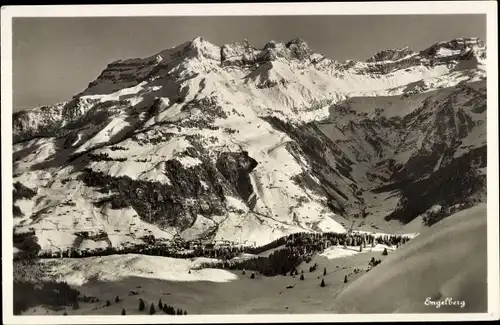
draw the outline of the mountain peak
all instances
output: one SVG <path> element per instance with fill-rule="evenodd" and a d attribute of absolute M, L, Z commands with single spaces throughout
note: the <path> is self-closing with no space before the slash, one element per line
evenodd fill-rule
<path fill-rule="evenodd" d="M 210 45 L 215 46 L 215 45 L 208 41 L 203 37 L 202 36 L 198 36 L 191 40 L 190 45 L 193 47 L 202 47 L 208 45 Z"/>
<path fill-rule="evenodd" d="M 485 46 L 484 42 L 478 37 L 469 37 L 467 38 L 457 38 L 450 40 L 437 42 L 421 52 L 425 56 L 437 57 L 454 55 L 469 50 L 484 50 Z"/>
<path fill-rule="evenodd" d="M 411 55 L 415 54 L 415 52 L 411 50 L 409 46 L 405 46 L 405 47 L 397 49 L 389 49 L 383 50 L 377 53 L 365 61 L 368 62 L 391 61 L 395 61 Z"/>
<path fill-rule="evenodd" d="M 434 65 L 434 64 L 451 66 L 457 62 L 474 60 L 481 63 L 486 57 L 486 52 L 484 43 L 477 37 L 467 37 L 465 38 L 457 38 L 449 40 L 436 42 L 429 47 L 418 52 L 413 51 L 407 46 L 397 49 L 387 49 L 379 52 L 366 60 L 367 63 L 376 63 L 377 68 L 385 65 L 386 67 L 381 70 L 388 71 L 395 68 L 408 68 L 409 66 L 422 64 L 427 65 Z"/>
<path fill-rule="evenodd" d="M 445 46 L 457 48 L 457 47 L 470 46 L 477 46 L 482 47 L 484 46 L 484 42 L 478 37 L 462 37 L 444 41 L 436 42 L 435 45 Z"/>
<path fill-rule="evenodd" d="M 190 53 L 194 56 L 200 58 L 215 60 L 220 60 L 220 47 L 206 40 L 204 37 L 199 36 L 190 41 L 188 45 L 189 49 L 188 53 Z"/>

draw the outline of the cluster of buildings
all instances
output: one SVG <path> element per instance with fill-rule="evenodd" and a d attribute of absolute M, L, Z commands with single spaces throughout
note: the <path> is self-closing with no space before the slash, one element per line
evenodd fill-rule
<path fill-rule="evenodd" d="M 236 242 L 228 240 L 224 240 L 195 240 L 187 242 L 188 248 L 192 250 L 199 249 L 210 250 L 214 250 L 226 248 L 228 249 L 240 247 L 256 246 L 256 242 L 251 242 L 247 241 L 241 242 Z"/>

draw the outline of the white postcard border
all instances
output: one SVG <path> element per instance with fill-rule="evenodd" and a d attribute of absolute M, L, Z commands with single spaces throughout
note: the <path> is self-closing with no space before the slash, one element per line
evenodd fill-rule
<path fill-rule="evenodd" d="M 1 7 L 1 94 L 2 116 L 1 120 L 2 162 L 2 223 L 3 321 L 7 324 L 101 324 L 124 323 L 134 324 L 145 323 L 200 323 L 321 322 L 426 321 L 492 320 L 499 318 L 499 259 L 498 156 L 498 80 L 497 3 L 492 1 L 438 1 L 434 2 L 370 2 L 330 3 L 218 4 L 135 5 L 45 6 L 13 6 Z M 12 169 L 12 17 L 51 17 L 184 16 L 213 16 L 292 15 L 385 15 L 387 14 L 487 14 L 487 106 L 488 154 L 487 158 L 488 270 L 488 313 L 476 314 L 346 314 L 270 315 L 188 315 L 181 317 L 155 316 L 106 316 L 14 316 L 12 300 L 13 289 L 12 280 L 13 265 L 9 262 L 12 257 Z"/>

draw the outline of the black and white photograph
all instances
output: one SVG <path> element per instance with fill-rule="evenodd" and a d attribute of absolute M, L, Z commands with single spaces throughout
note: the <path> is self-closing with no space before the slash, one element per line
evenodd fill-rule
<path fill-rule="evenodd" d="M 13 324 L 142 323 L 325 321 L 360 321 L 421 319 L 488 320 L 499 318 L 498 213 L 498 61 L 496 3 L 485 1 L 409 3 L 335 3 L 88 6 L 2 7 L 2 274 L 4 322 Z"/>

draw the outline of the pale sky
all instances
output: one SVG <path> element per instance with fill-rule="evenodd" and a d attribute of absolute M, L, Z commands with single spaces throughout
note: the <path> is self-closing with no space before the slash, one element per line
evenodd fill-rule
<path fill-rule="evenodd" d="M 110 62 L 119 59 L 151 56 L 164 49 L 173 47 L 199 36 L 217 45 L 248 39 L 255 47 L 260 47 L 270 40 L 285 42 L 298 37 L 304 39 L 313 51 L 323 54 L 332 59 L 343 61 L 347 59 L 364 60 L 381 50 L 409 46 L 414 50 L 421 50 L 439 41 L 462 37 L 478 37 L 486 41 L 486 15 L 395 15 L 391 16 L 263 16 L 227 17 L 104 17 L 50 18 L 13 18 L 13 111 L 65 101 L 87 87 Z"/>

